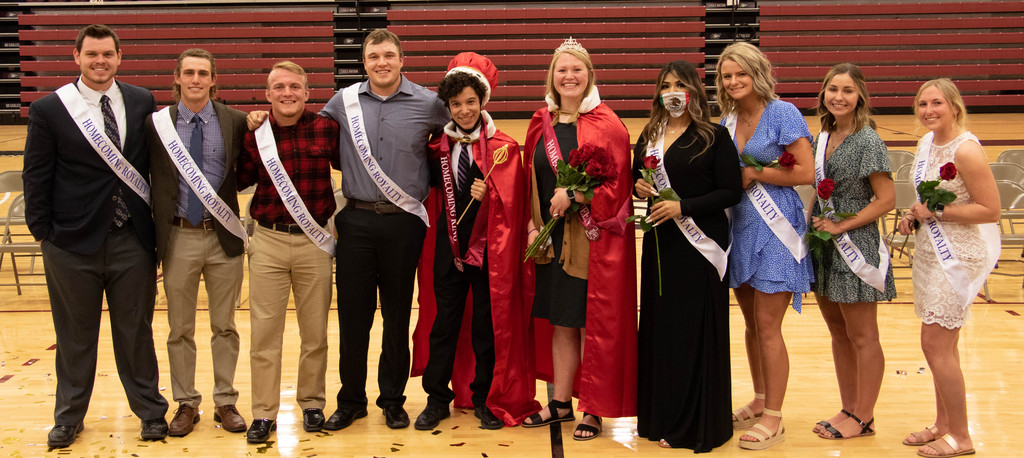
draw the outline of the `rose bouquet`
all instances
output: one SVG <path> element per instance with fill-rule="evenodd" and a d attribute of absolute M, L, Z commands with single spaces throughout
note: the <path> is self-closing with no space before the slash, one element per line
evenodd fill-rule
<path fill-rule="evenodd" d="M 659 297 L 662 293 L 662 281 L 660 255 L 660 242 L 658 236 L 657 228 L 643 215 L 634 215 L 626 218 L 627 223 L 639 222 L 641 229 L 645 233 L 654 229 L 656 248 L 656 256 L 658 268 L 658 275 Z M 652 156 L 645 156 L 643 160 L 644 167 L 640 170 L 644 180 L 654 186 L 654 176 L 660 162 L 659 158 Z M 664 201 L 680 201 L 679 196 L 670 188 L 664 188 L 657 191 L 658 193 L 656 200 L 654 197 L 648 198 L 648 208 L 650 208 L 655 204 Z"/>
<path fill-rule="evenodd" d="M 586 144 L 570 152 L 568 163 L 560 159 L 556 163 L 557 174 L 556 179 L 556 188 L 561 188 L 583 194 L 587 200 L 593 199 L 595 189 L 603 183 L 616 178 L 617 172 L 611 157 L 605 150 Z M 573 201 L 563 215 L 553 216 L 543 227 L 534 241 L 527 247 L 524 262 L 536 255 L 540 248 L 547 245 L 555 225 L 561 218 L 577 212 L 583 204 Z"/>
<path fill-rule="evenodd" d="M 958 173 L 955 164 L 951 162 L 948 162 L 940 167 L 939 173 L 941 180 L 924 181 L 917 186 L 917 191 L 920 197 L 920 203 L 925 204 L 930 212 L 935 212 L 938 204 L 945 205 L 953 202 L 956 198 L 955 194 L 949 191 L 937 187 L 943 181 L 948 181 L 954 179 Z"/>
<path fill-rule="evenodd" d="M 807 242 L 809 251 L 815 258 L 819 267 L 816 271 L 817 282 L 820 289 L 821 283 L 821 269 L 824 250 L 832 243 L 833 237 L 831 232 L 809 228 L 805 238 Z M 856 213 L 841 212 L 837 212 L 831 207 L 825 206 L 826 202 L 831 196 L 834 190 L 835 184 L 834 180 L 827 178 L 819 182 L 816 189 L 817 197 L 822 203 L 822 207 L 821 218 L 828 218 L 833 221 L 840 221 L 856 215 Z"/>

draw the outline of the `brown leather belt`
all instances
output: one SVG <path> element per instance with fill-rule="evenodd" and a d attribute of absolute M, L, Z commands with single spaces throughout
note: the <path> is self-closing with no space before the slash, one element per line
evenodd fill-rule
<path fill-rule="evenodd" d="M 299 234 L 304 232 L 300 225 L 294 224 L 281 224 L 271 223 L 257 222 L 261 226 L 275 231 L 294 234 Z"/>
<path fill-rule="evenodd" d="M 192 223 L 185 218 L 179 217 L 173 217 L 172 224 L 179 227 L 192 229 L 215 230 L 215 225 L 213 220 L 209 219 L 201 221 L 198 225 L 192 225 Z"/>
<path fill-rule="evenodd" d="M 346 206 L 347 207 L 365 210 L 373 211 L 379 214 L 387 214 L 402 213 L 406 211 L 391 202 L 371 202 L 354 199 L 348 199 Z"/>

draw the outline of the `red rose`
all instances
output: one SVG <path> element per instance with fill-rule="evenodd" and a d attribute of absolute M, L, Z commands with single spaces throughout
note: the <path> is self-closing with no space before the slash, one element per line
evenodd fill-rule
<path fill-rule="evenodd" d="M 645 169 L 657 169 L 658 165 L 659 165 L 660 161 L 657 156 L 645 156 L 643 159 L 643 165 Z"/>
<path fill-rule="evenodd" d="M 778 159 L 778 162 L 781 167 L 785 169 L 792 169 L 796 162 L 795 156 L 791 153 L 787 151 L 782 154 Z"/>
<path fill-rule="evenodd" d="M 570 166 L 575 167 L 579 166 L 585 160 L 583 160 L 581 151 L 578 149 L 574 149 L 570 151 L 568 163 Z"/>
<path fill-rule="evenodd" d="M 831 178 L 826 178 L 818 183 L 817 190 L 818 197 L 822 199 L 822 200 L 826 200 L 830 198 L 833 192 L 835 186 L 835 182 Z"/>
<path fill-rule="evenodd" d="M 942 180 L 951 180 L 955 178 L 957 174 L 957 170 L 953 162 L 948 162 L 940 167 L 939 173 Z"/>

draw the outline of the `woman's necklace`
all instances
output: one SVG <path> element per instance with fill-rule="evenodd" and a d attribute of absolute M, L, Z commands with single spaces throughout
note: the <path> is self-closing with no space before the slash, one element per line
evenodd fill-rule
<path fill-rule="evenodd" d="M 851 128 L 847 128 L 842 131 L 839 131 L 829 136 L 827 148 L 827 153 L 829 156 L 835 152 L 845 139 L 851 133 L 852 127 Z"/>
<path fill-rule="evenodd" d="M 747 127 L 751 127 L 755 119 L 759 119 L 763 111 L 764 107 L 762 105 L 758 110 L 753 116 L 743 116 L 744 112 L 741 110 L 738 117 Z"/>

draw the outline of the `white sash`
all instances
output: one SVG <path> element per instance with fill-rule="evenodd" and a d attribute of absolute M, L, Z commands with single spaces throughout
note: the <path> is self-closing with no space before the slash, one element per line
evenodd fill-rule
<path fill-rule="evenodd" d="M 182 141 L 175 127 L 174 121 L 171 117 L 170 107 L 166 107 L 158 112 L 151 115 L 154 126 L 162 144 L 181 175 L 192 190 L 210 213 L 214 217 L 235 236 L 241 239 L 247 248 L 248 242 L 248 236 L 243 224 L 230 208 L 219 196 L 202 173 Z"/>
<path fill-rule="evenodd" d="M 731 242 L 724 252 L 716 241 L 705 235 L 690 216 L 677 215 L 673 220 L 691 245 L 698 251 L 715 267 L 719 274 L 720 280 L 724 279 L 727 266 L 728 254 L 731 249 Z M 671 184 L 664 166 L 664 127 L 662 134 L 655 143 L 653 148 L 648 147 L 647 156 L 653 156 L 659 159 L 659 163 L 654 175 L 656 189 L 670 188 Z"/>
<path fill-rule="evenodd" d="M 342 90 L 342 94 L 349 126 L 349 132 L 360 160 L 369 176 L 384 195 L 393 203 L 407 212 L 418 216 L 429 228 L 429 220 L 424 204 L 409 195 L 388 177 L 375 160 L 367 140 L 358 93 L 361 83 L 356 83 Z"/>
<path fill-rule="evenodd" d="M 57 90 L 56 93 L 81 132 L 100 157 L 113 170 L 115 174 L 150 206 L 150 187 L 146 180 L 118 150 L 106 135 L 102 121 L 98 123 L 89 115 L 87 103 L 78 90 L 74 83 L 68 83 Z"/>
<path fill-rule="evenodd" d="M 848 233 L 845 232 L 839 236 L 832 236 L 833 242 L 849 268 L 863 281 L 881 292 L 885 293 L 885 278 L 889 264 L 889 256 L 883 240 L 879 236 L 879 266 L 875 267 L 868 264 L 860 249 L 853 243 Z M 829 136 L 828 132 L 822 130 L 818 137 L 818 142 L 815 154 L 815 188 L 825 177 L 824 168 L 825 152 Z M 823 218 L 830 218 L 831 214 L 826 214 L 824 210 L 827 207 L 836 208 L 830 199 L 823 202 L 820 198 L 815 198 L 819 205 Z"/>
<path fill-rule="evenodd" d="M 773 233 L 784 245 L 799 264 L 806 255 L 807 247 L 805 242 L 788 221 L 760 182 L 755 181 L 752 185 L 745 190 L 746 197 L 751 201 L 754 207 Z M 737 115 L 733 113 L 724 118 L 725 125 L 729 132 L 731 138 L 735 141 Z"/>
<path fill-rule="evenodd" d="M 329 254 L 334 255 L 335 249 L 335 241 L 330 231 L 325 228 L 319 226 L 309 211 L 280 161 L 278 151 L 271 124 L 268 120 L 255 130 L 255 136 L 261 159 L 282 201 L 292 217 L 312 242 L 319 248 Z"/>
<path fill-rule="evenodd" d="M 968 270 L 960 262 L 953 246 L 949 242 L 942 224 L 936 218 L 932 217 L 925 221 L 920 228 L 927 231 L 927 235 L 932 244 L 945 276 L 953 288 L 965 309 L 971 304 L 987 278 L 988 274 L 994 266 L 1000 253 L 1000 242 L 997 225 L 990 223 L 977 225 L 982 238 L 986 243 L 988 249 L 985 273 L 971 280 Z M 928 160 L 931 152 L 934 133 L 930 132 L 919 141 L 915 162 L 913 178 L 916 189 L 925 179 Z M 968 134 L 970 140 L 980 143 L 973 134 Z"/>

